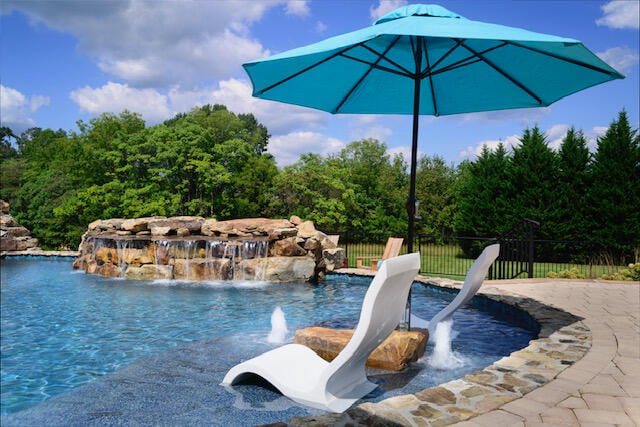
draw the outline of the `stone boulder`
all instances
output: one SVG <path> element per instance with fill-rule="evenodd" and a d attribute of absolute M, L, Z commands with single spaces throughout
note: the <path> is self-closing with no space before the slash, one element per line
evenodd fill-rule
<path fill-rule="evenodd" d="M 12 227 L 18 227 L 20 226 L 15 220 L 12 215 L 3 213 L 0 217 L 0 226 L 1 226 L 3 230 L 5 230 Z"/>
<path fill-rule="evenodd" d="M 304 256 L 308 253 L 304 248 L 298 245 L 295 238 L 287 238 L 285 239 L 276 241 L 274 248 L 274 252 L 275 256 L 282 256 L 286 257 L 299 256 Z"/>
<path fill-rule="evenodd" d="M 295 226 L 288 221 L 283 219 L 250 218 L 248 219 L 239 219 L 222 221 L 218 221 L 214 219 L 205 220 L 201 229 L 202 234 L 208 236 L 219 236 L 224 238 L 231 237 L 253 237 L 268 236 L 275 234 L 275 230 L 280 229 L 295 229 Z"/>
<path fill-rule="evenodd" d="M 127 269 L 125 273 L 125 278 L 137 280 L 150 280 L 173 279 L 173 266 L 165 265 L 160 265 L 146 264 L 138 267 L 130 266 Z"/>
<path fill-rule="evenodd" d="M 324 264 L 327 272 L 332 272 L 337 269 L 347 267 L 347 259 L 343 248 L 334 248 L 332 249 L 324 249 L 322 253 L 323 254 Z"/>
<path fill-rule="evenodd" d="M 96 233 L 105 232 L 113 232 L 117 230 L 120 230 L 125 219 L 121 218 L 113 218 L 106 220 L 96 220 L 89 224 L 88 229 L 89 232 L 98 232 Z"/>
<path fill-rule="evenodd" d="M 145 231 L 149 231 L 149 222 L 152 221 L 162 219 L 166 219 L 166 217 L 160 216 L 154 217 L 146 217 L 131 219 L 127 219 L 122 222 L 120 228 L 124 231 L 128 231 L 135 234 L 141 232 Z"/>
<path fill-rule="evenodd" d="M 230 268 L 231 260 L 226 258 L 222 259 L 221 258 L 209 260 L 202 258 L 195 258 L 193 259 L 177 259 L 174 261 L 173 274 L 173 279 L 180 279 L 197 281 L 214 280 L 228 280 L 230 275 Z"/>
<path fill-rule="evenodd" d="M 306 239 L 313 237 L 317 234 L 317 231 L 313 222 L 311 221 L 305 221 L 297 226 L 297 236 L 301 238 Z"/>
<path fill-rule="evenodd" d="M 27 228 L 20 225 L 10 213 L 10 205 L 5 201 L 0 199 L 0 251 L 24 251 L 39 250 L 38 241 L 36 238 L 31 237 L 30 232 Z"/>
<path fill-rule="evenodd" d="M 243 280 L 256 277 L 259 280 L 283 282 L 304 281 L 308 281 L 314 276 L 315 270 L 315 261 L 310 257 L 305 256 L 301 257 L 292 257 L 274 256 L 276 257 L 258 258 L 243 260 L 237 265 L 234 274 L 234 280 Z"/>
<path fill-rule="evenodd" d="M 186 235 L 195 234 L 199 234 L 205 221 L 204 217 L 186 216 L 180 216 L 176 217 L 151 219 L 148 223 L 148 227 L 152 235 L 159 235 L 154 233 L 154 229 L 157 233 L 158 229 L 163 230 L 169 229 L 165 234 L 159 234 L 162 235 L 181 234 Z M 184 231 L 186 229 L 186 234 Z"/>
<path fill-rule="evenodd" d="M 414 362 L 424 355 L 429 332 L 425 330 L 412 330 L 410 331 L 395 331 L 373 351 L 367 360 L 366 365 L 373 368 L 394 371 L 399 371 L 407 367 L 409 363 Z M 308 347 L 315 351 L 319 356 L 328 361 L 332 361 L 351 339 L 354 330 L 325 328 L 321 327 L 311 327 L 296 331 L 294 342 Z"/>

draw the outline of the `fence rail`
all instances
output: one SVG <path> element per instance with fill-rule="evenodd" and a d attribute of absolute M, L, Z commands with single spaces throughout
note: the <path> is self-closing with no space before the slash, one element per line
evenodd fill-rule
<path fill-rule="evenodd" d="M 588 241 L 544 240 L 533 240 L 533 261 L 530 266 L 528 260 L 521 261 L 524 265 L 512 272 L 514 277 L 533 277 L 538 278 L 547 277 L 550 272 L 558 273 L 574 269 L 580 275 L 586 278 L 598 278 L 605 274 L 611 274 L 625 267 L 630 263 L 640 262 L 640 242 L 606 244 Z M 421 253 L 421 275 L 459 279 L 463 278 L 476 257 L 469 254 L 468 248 L 472 247 L 480 249 L 498 239 L 492 238 L 475 238 L 452 236 L 434 236 L 418 235 L 415 250 Z M 339 246 L 345 249 L 349 267 L 355 268 L 357 256 L 382 256 L 385 243 L 357 243 L 341 237 Z M 406 253 L 406 245 L 404 245 L 400 253 Z"/>

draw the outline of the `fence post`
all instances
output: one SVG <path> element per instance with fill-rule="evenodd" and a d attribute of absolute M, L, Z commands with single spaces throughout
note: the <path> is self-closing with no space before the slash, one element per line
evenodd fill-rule
<path fill-rule="evenodd" d="M 528 221 L 529 232 L 528 241 L 529 239 L 528 262 L 528 278 L 534 278 L 534 223 Z M 539 222 L 538 225 L 539 227 Z"/>

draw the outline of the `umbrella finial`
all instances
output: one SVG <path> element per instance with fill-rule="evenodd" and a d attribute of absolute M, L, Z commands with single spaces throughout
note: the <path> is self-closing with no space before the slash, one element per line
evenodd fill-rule
<path fill-rule="evenodd" d="M 466 19 L 458 14 L 450 11 L 442 6 L 436 5 L 413 4 L 399 8 L 381 17 L 375 21 L 374 25 L 379 24 L 397 19 L 413 16 L 423 16 L 445 18 L 453 18 Z"/>

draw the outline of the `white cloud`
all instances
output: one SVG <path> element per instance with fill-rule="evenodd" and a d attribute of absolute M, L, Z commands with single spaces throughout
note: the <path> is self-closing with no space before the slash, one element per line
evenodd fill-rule
<path fill-rule="evenodd" d="M 49 105 L 50 101 L 50 97 L 41 95 L 34 95 L 30 97 L 29 108 L 31 113 L 35 112 L 43 106 Z"/>
<path fill-rule="evenodd" d="M 370 14 L 372 21 L 374 21 L 388 13 L 400 7 L 407 5 L 407 0 L 379 0 L 378 7 L 370 7 Z"/>
<path fill-rule="evenodd" d="M 50 104 L 50 97 L 39 95 L 33 95 L 29 97 L 17 90 L 0 84 L 0 123 L 4 126 L 11 128 L 16 134 L 36 125 L 35 120 L 30 116 L 42 107 Z"/>
<path fill-rule="evenodd" d="M 636 0 L 619 0 L 609 2 L 601 7 L 604 13 L 603 17 L 596 20 L 596 24 L 617 29 L 636 29 L 640 28 L 640 2 Z"/>
<path fill-rule="evenodd" d="M 386 151 L 392 157 L 397 154 L 402 155 L 408 166 L 411 160 L 411 147 L 405 145 L 391 148 Z M 418 159 L 425 155 L 424 151 L 418 149 L 416 154 Z"/>
<path fill-rule="evenodd" d="M 311 14 L 310 9 L 307 0 L 289 0 L 286 4 L 285 13 L 290 15 L 303 16 L 307 16 Z"/>
<path fill-rule="evenodd" d="M 597 140 L 607 132 L 609 126 L 595 126 L 590 129 L 584 132 L 584 135 L 587 141 L 587 146 L 590 152 L 594 153 L 597 152 Z"/>
<path fill-rule="evenodd" d="M 51 28 L 73 34 L 78 40 L 78 48 L 92 57 L 102 70 L 134 87 L 169 86 L 179 83 L 186 85 L 202 80 L 211 81 L 241 72 L 240 64 L 268 54 L 259 41 L 252 39 L 247 28 L 261 18 L 267 9 L 286 2 L 276 0 L 251 2 L 240 0 L 201 1 L 197 0 L 167 0 L 163 1 L 137 0 L 105 1 L 52 1 L 30 2 L 7 0 L 3 4 L 3 11 L 20 10 L 28 15 L 34 25 L 41 23 Z M 292 11 L 299 14 L 304 12 L 305 2 L 293 2 Z"/>
<path fill-rule="evenodd" d="M 272 136 L 267 149 L 276 159 L 278 166 L 282 167 L 293 163 L 299 159 L 300 155 L 311 152 L 326 156 L 338 152 L 346 146 L 342 141 L 319 133 L 306 131 L 304 132 L 294 132 L 284 135 Z"/>
<path fill-rule="evenodd" d="M 597 53 L 597 56 L 619 72 L 627 72 L 631 70 L 631 68 L 638 64 L 640 60 L 639 52 L 627 47 L 614 47 L 602 52 Z"/>
<path fill-rule="evenodd" d="M 372 138 L 382 142 L 388 142 L 393 133 L 392 129 L 381 125 L 373 125 L 363 128 L 359 128 L 354 130 L 350 132 L 350 137 L 352 140 L 356 140 Z"/>
<path fill-rule="evenodd" d="M 570 126 L 566 124 L 556 124 L 551 127 L 545 132 L 547 144 L 552 149 L 557 151 L 560 147 L 565 136 Z"/>
<path fill-rule="evenodd" d="M 324 22 L 320 21 L 317 21 L 315 27 L 316 32 L 320 34 L 322 34 L 326 31 L 327 27 L 327 26 Z"/>
<path fill-rule="evenodd" d="M 485 144 L 490 151 L 495 151 L 500 143 L 504 146 L 507 151 L 520 144 L 520 135 L 513 135 L 506 138 L 498 140 L 487 140 L 481 141 L 475 146 L 469 146 L 464 149 L 460 151 L 458 155 L 459 159 L 469 159 L 473 160 L 475 157 L 479 157 Z"/>
<path fill-rule="evenodd" d="M 528 127 L 532 126 L 541 121 L 546 116 L 551 113 L 551 107 L 541 107 L 539 108 L 515 109 L 500 110 L 452 115 L 451 118 L 458 118 L 466 122 L 481 121 L 493 121 L 502 122 L 511 120 L 520 122 L 523 126 Z"/>
<path fill-rule="evenodd" d="M 231 111 L 239 113 L 251 113 L 268 128 L 272 134 L 285 134 L 297 130 L 317 130 L 326 126 L 328 114 L 317 110 L 278 102 L 262 100 L 251 96 L 251 86 L 247 81 L 234 79 L 220 81 L 218 90 L 213 91 L 212 98 L 213 102 L 226 105 Z"/>
<path fill-rule="evenodd" d="M 86 86 L 76 90 L 70 94 L 70 98 L 79 105 L 81 111 L 96 114 L 107 112 L 118 114 L 124 110 L 140 113 L 145 120 L 154 123 L 161 121 L 170 117 L 172 113 L 168 105 L 166 96 L 153 89 L 142 89 L 132 88 L 125 84 L 109 82 L 99 88 L 93 88 Z"/>

